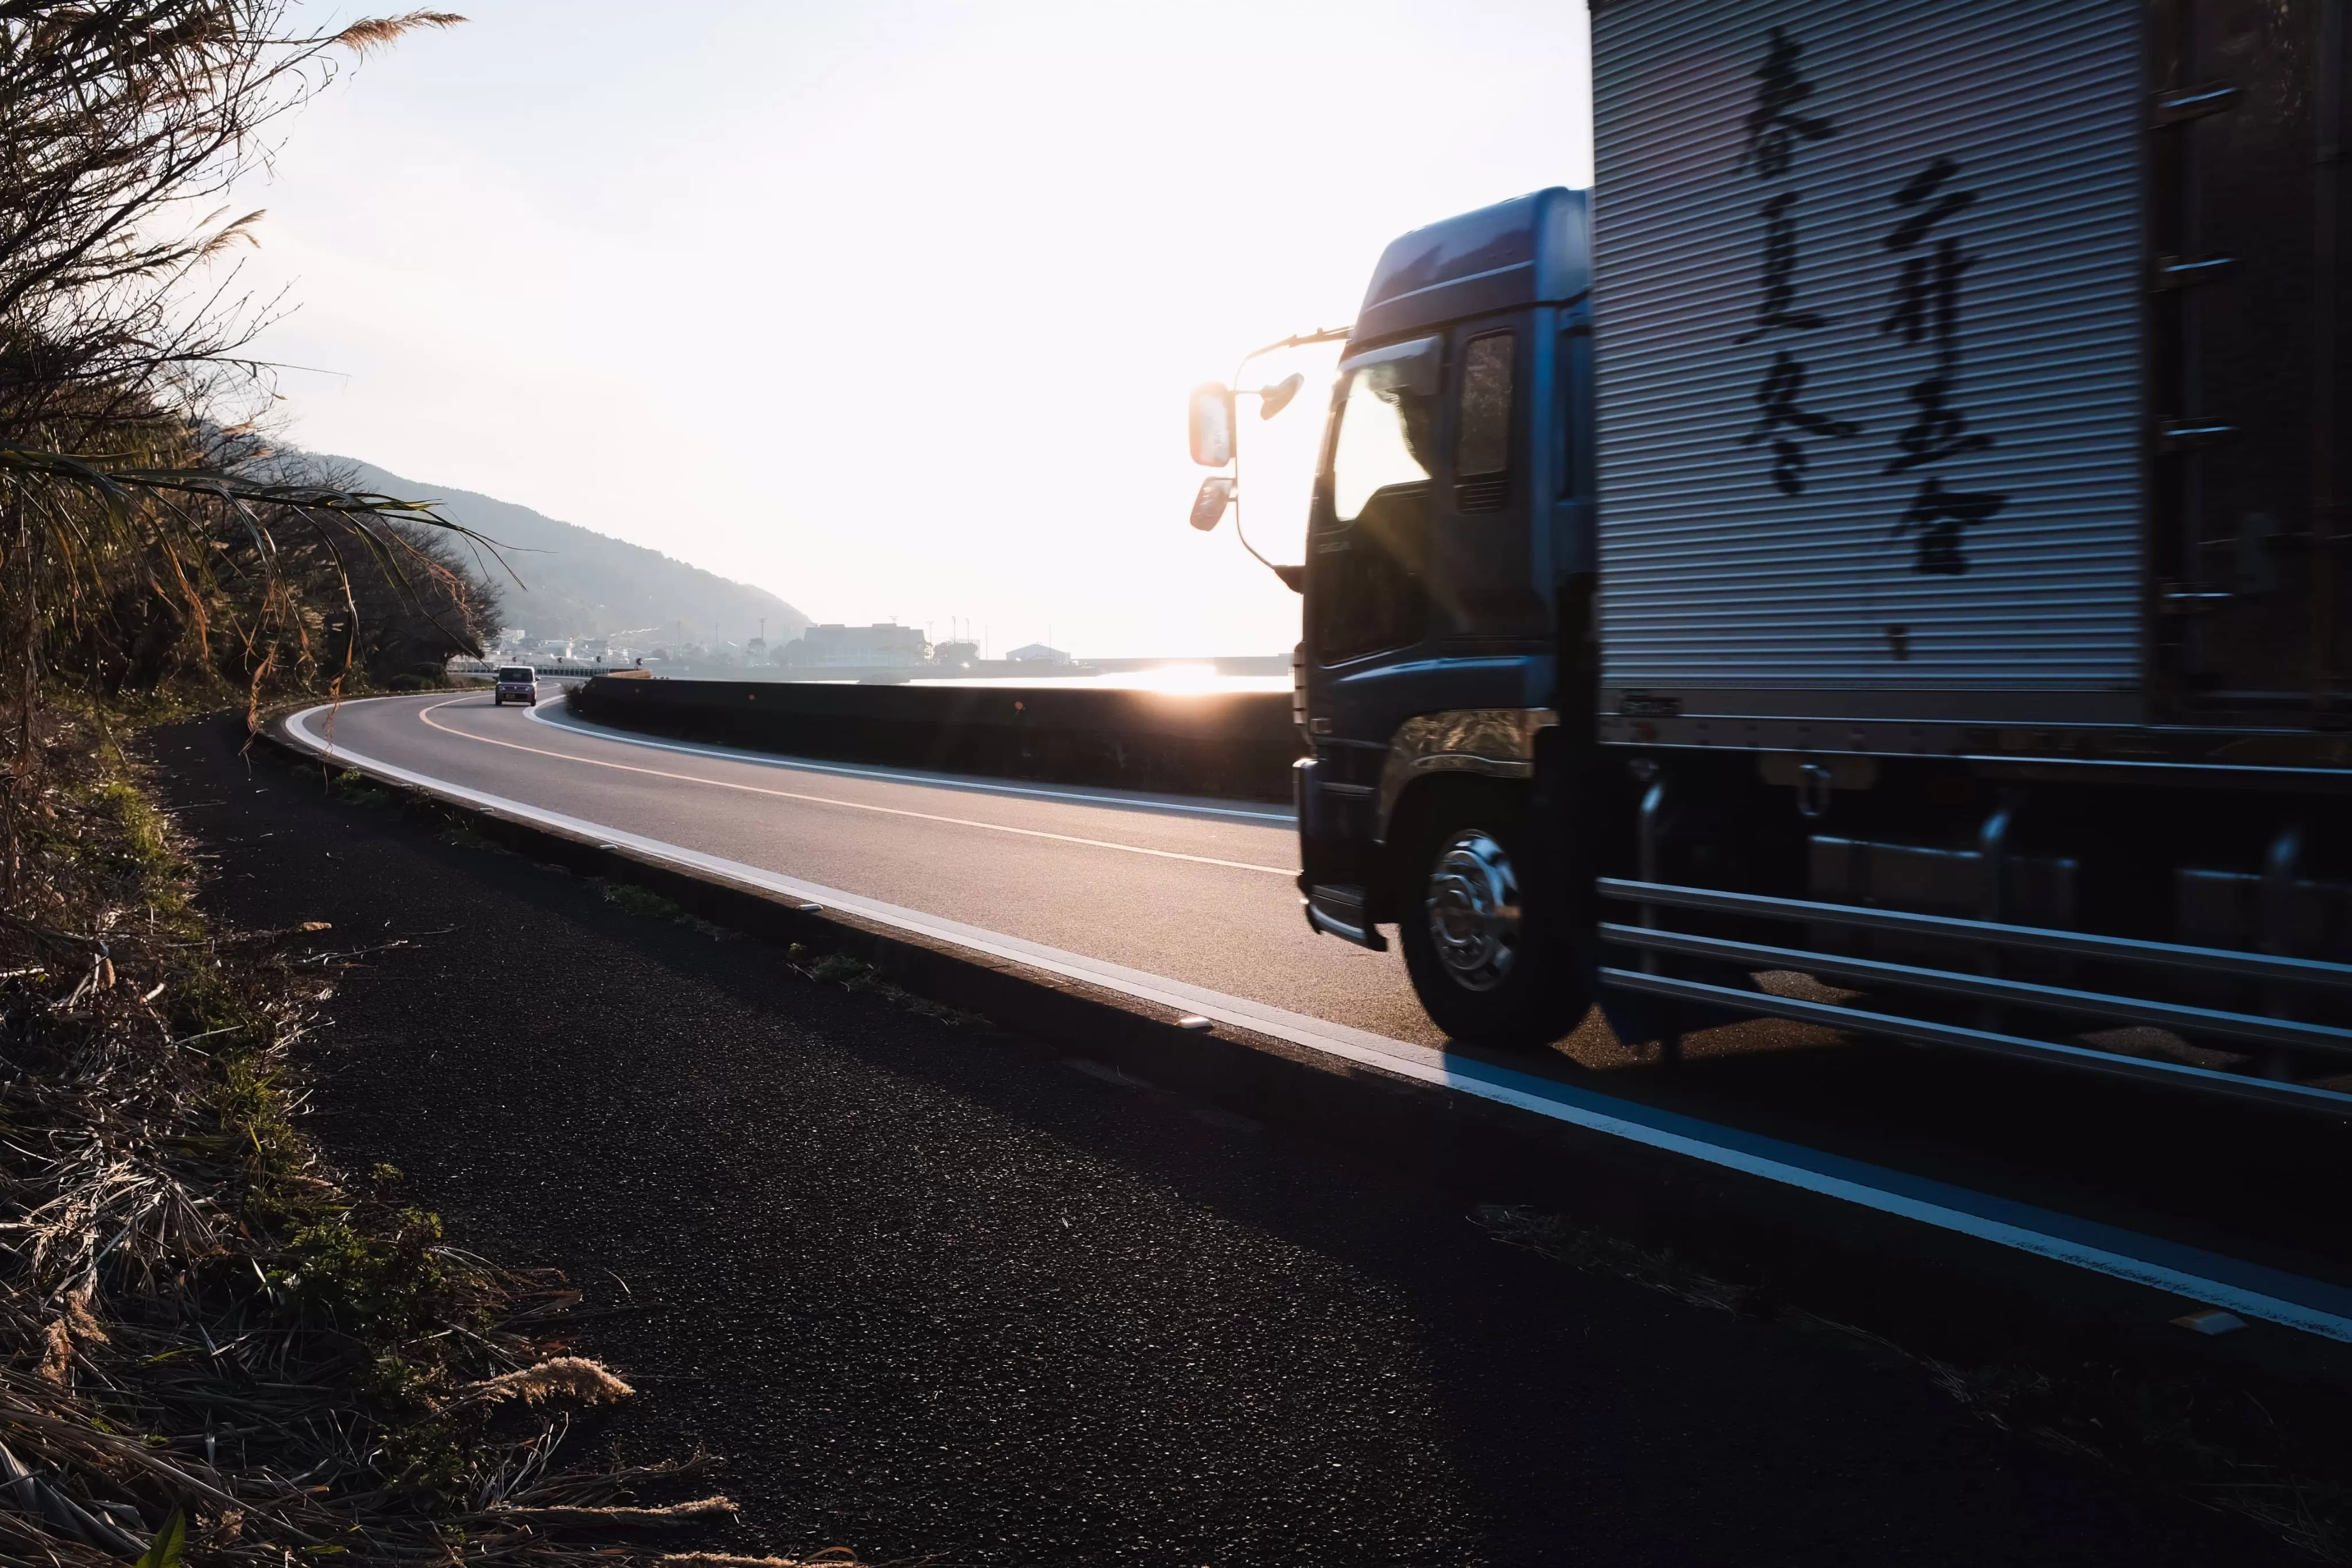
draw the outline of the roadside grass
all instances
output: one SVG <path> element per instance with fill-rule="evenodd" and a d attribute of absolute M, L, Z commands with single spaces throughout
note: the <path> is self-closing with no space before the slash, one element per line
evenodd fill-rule
<path fill-rule="evenodd" d="M 336 775 L 331 788 L 337 798 L 347 803 L 372 809 L 381 809 L 396 804 L 401 797 L 355 769 L 347 769 Z"/>
<path fill-rule="evenodd" d="M 626 913 L 645 918 L 685 926 L 714 941 L 733 941 L 739 934 L 695 915 L 671 899 L 636 884 L 597 879 L 603 898 Z"/>
<path fill-rule="evenodd" d="M 855 956 L 835 953 L 820 954 L 803 944 L 793 943 L 787 952 L 788 967 L 808 980 L 872 996 L 895 1008 L 954 1027 L 989 1026 L 985 1018 L 919 995 L 889 980 L 877 966 Z"/>
<path fill-rule="evenodd" d="M 345 1178 L 300 1128 L 304 1083 L 290 1052 L 318 1026 L 338 959 L 320 923 L 268 931 L 215 930 L 194 905 L 197 856 L 150 800 L 107 715 L 53 712 L 43 732 L 39 798 L 20 803 L 16 900 L 0 925 L 0 1559 L 77 1568 L 129 1559 L 271 1566 L 338 1556 L 358 1562 L 628 1563 L 660 1556 L 628 1533 L 723 1520 L 733 1505 L 711 1496 L 649 1510 L 626 1503 L 634 1488 L 674 1492 L 706 1464 L 573 1468 L 563 1446 L 576 1410 L 628 1393 L 626 1384 L 547 1343 L 577 1295 L 557 1274 L 507 1269 L 450 1244 L 436 1216 L 406 1197 L 392 1167 Z"/>
<path fill-rule="evenodd" d="M 1717 1279 L 1668 1252 L 1649 1252 L 1573 1218 L 1522 1207 L 1480 1205 L 1468 1218 L 1495 1239 L 1555 1259 L 1581 1271 L 1620 1279 L 1691 1304 L 1833 1341 L 1881 1365 L 1898 1366 L 1924 1377 L 1979 1420 L 2051 1450 L 2108 1469 L 2154 1490 L 2253 1521 L 2321 1563 L 2352 1563 L 2352 1487 L 2345 1478 L 2343 1433 L 2289 1431 L 2249 1391 L 2210 1379 L 2156 1375 L 2144 1369 L 2088 1362 L 2053 1369 L 2005 1364 L 1963 1366 L 1912 1351 L 1881 1335 L 1780 1303 L 1751 1287 Z"/>
<path fill-rule="evenodd" d="M 443 841 L 455 847 L 499 854 L 511 854 L 510 851 L 492 839 L 479 832 L 467 818 L 454 817 L 442 830 L 440 835 Z"/>

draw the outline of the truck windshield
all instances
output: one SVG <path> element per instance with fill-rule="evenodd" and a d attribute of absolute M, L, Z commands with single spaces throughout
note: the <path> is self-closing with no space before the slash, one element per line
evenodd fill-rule
<path fill-rule="evenodd" d="M 534 680 L 536 672 L 527 667 L 508 667 L 499 670 L 497 677 L 499 681 L 513 683 L 529 683 Z"/>
<path fill-rule="evenodd" d="M 1334 518 L 1347 523 L 1360 517 L 1370 499 L 1383 488 L 1427 481 L 1436 398 L 1412 390 L 1406 365 L 1391 362 L 1367 364 L 1350 372 L 1334 443 L 1332 465 Z"/>

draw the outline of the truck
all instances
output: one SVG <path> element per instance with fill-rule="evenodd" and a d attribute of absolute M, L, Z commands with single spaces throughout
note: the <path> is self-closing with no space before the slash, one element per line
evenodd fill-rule
<path fill-rule="evenodd" d="M 1381 254 L 1356 318 L 1341 337 L 1299 563 L 1269 562 L 1302 597 L 1296 800 L 1305 918 L 1329 937 L 1385 950 L 1392 928 L 1420 1001 L 1454 1040 L 1502 1049 L 1558 1040 L 1598 1006 L 1620 1039 L 1669 1054 L 1690 1031 L 1756 1016 L 2031 1061 L 2343 1116 L 2352 1104 L 2352 566 L 2345 0 L 1592 0 L 1594 187 L 1538 191 L 1405 234 Z M 1211 467 L 1192 520 L 1210 528 L 1240 502 L 1235 390 L 1213 383 L 1192 396 L 1192 456 Z M 1250 392 L 1271 413 L 1297 382 Z"/>

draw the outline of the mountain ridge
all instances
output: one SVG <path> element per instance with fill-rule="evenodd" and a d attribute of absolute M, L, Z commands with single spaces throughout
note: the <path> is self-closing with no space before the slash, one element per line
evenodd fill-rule
<path fill-rule="evenodd" d="M 635 631 L 643 632 L 645 643 L 744 641 L 760 634 L 763 618 L 770 645 L 781 645 L 810 624 L 810 617 L 772 592 L 727 578 L 667 555 L 481 493 L 407 479 L 361 459 L 321 454 L 318 462 L 350 473 L 354 487 L 408 499 L 435 500 L 439 514 L 508 549 L 511 574 L 485 555 L 481 569 L 500 592 L 503 623 L 522 628 L 534 639 L 597 637 Z"/>

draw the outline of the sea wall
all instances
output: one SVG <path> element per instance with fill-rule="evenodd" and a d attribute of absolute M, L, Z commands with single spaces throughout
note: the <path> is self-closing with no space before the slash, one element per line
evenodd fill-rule
<path fill-rule="evenodd" d="M 573 709 L 593 722 L 645 732 L 816 758 L 1010 778 L 1287 801 L 1292 763 L 1304 753 L 1286 692 L 1178 694 L 1140 690 L 957 685 L 929 686 L 599 677 L 574 690 Z"/>

